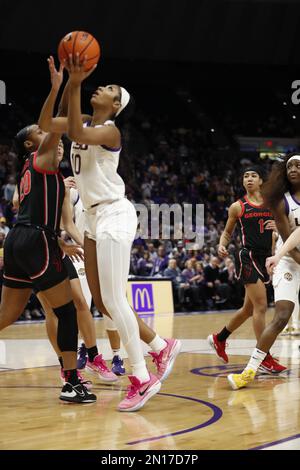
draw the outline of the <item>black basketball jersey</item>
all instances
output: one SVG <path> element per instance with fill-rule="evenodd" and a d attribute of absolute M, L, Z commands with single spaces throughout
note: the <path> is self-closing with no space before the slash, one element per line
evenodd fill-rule
<path fill-rule="evenodd" d="M 19 186 L 19 196 L 20 204 L 17 223 L 30 224 L 45 227 L 57 233 L 59 232 L 62 207 L 65 193 L 63 178 L 59 170 L 55 171 L 44 170 L 38 167 L 37 160 L 37 151 L 26 160 L 22 171 Z"/>
<path fill-rule="evenodd" d="M 261 206 L 257 206 L 250 202 L 246 196 L 245 196 L 239 200 L 242 208 L 242 212 L 239 218 L 239 229 L 243 247 L 244 247 L 258 254 L 262 254 L 266 256 L 270 256 L 272 247 L 272 230 L 265 230 L 266 222 L 274 218 L 269 209 Z"/>

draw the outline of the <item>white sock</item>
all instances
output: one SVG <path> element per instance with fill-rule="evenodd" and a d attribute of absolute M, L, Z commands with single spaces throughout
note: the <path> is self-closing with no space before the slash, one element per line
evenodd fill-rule
<path fill-rule="evenodd" d="M 132 375 L 136 376 L 139 380 L 142 383 L 147 382 L 150 380 L 150 376 L 144 361 L 143 361 L 139 363 L 132 364 Z"/>
<path fill-rule="evenodd" d="M 150 348 L 155 352 L 158 353 L 166 347 L 167 345 L 166 341 L 162 339 L 159 335 L 156 334 L 155 338 L 149 343 Z"/>
<path fill-rule="evenodd" d="M 246 370 L 252 369 L 256 373 L 261 363 L 264 359 L 266 357 L 267 353 L 256 348 L 255 348 L 249 361 L 245 369 Z"/>
<path fill-rule="evenodd" d="M 120 349 L 112 349 L 113 355 L 113 356 L 117 356 L 121 357 L 120 354 Z"/>

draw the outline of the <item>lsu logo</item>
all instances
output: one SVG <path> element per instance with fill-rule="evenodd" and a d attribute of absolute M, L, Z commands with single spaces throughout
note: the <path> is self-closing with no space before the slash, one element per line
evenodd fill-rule
<path fill-rule="evenodd" d="M 288 272 L 287 271 L 284 275 L 284 279 L 288 281 L 291 281 L 293 278 L 292 274 Z"/>
<path fill-rule="evenodd" d="M 154 313 L 153 289 L 152 284 L 132 284 L 132 290 L 133 306 L 136 312 L 141 313 Z"/>
<path fill-rule="evenodd" d="M 85 269 L 84 268 L 80 268 L 79 270 L 78 268 L 78 275 L 82 277 L 85 276 Z"/>

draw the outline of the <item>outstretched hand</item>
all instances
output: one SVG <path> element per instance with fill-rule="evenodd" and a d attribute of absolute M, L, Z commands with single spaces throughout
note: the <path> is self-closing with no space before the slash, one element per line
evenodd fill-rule
<path fill-rule="evenodd" d="M 66 178 L 65 177 L 64 182 L 65 188 L 70 189 L 72 188 L 77 189 L 76 182 L 75 183 L 75 178 L 71 176 Z"/>
<path fill-rule="evenodd" d="M 69 244 L 65 243 L 62 248 L 64 252 L 71 260 L 75 262 L 75 261 L 79 262 L 82 260 L 84 260 L 84 253 L 80 245 L 74 244 Z"/>
<path fill-rule="evenodd" d="M 58 91 L 62 83 L 63 79 L 63 73 L 64 65 L 60 64 L 59 70 L 56 69 L 54 60 L 53 56 L 50 56 L 47 60 L 48 62 L 52 87 L 55 91 Z"/>
<path fill-rule="evenodd" d="M 268 230 L 277 231 L 277 229 L 276 224 L 274 220 L 267 220 L 267 222 L 266 220 L 264 224 L 265 226 L 265 230 Z"/>
<path fill-rule="evenodd" d="M 279 261 L 278 257 L 275 254 L 274 256 L 268 257 L 266 260 L 265 266 L 269 275 L 272 275 L 275 267 L 276 267 Z"/>
<path fill-rule="evenodd" d="M 97 64 L 94 65 L 90 70 L 86 71 L 85 70 L 84 71 L 87 60 L 87 56 L 84 56 L 84 60 L 80 61 L 79 53 L 76 53 L 76 55 L 74 59 L 70 53 L 69 56 L 68 60 L 64 60 L 64 65 L 67 70 L 68 70 L 69 76 L 69 80 L 71 84 L 77 85 L 81 84 L 83 80 L 84 80 L 94 71 L 97 66 Z"/>

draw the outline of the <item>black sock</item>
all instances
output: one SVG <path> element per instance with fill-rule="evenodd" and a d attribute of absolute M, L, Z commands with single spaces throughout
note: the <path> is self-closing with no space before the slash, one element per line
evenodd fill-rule
<path fill-rule="evenodd" d="M 61 356 L 59 357 L 58 358 L 59 362 L 61 366 L 62 369 L 63 367 L 63 360 Z"/>
<path fill-rule="evenodd" d="M 93 362 L 94 358 L 98 355 L 98 349 L 96 345 L 90 348 L 87 348 L 88 356 L 90 362 Z"/>
<path fill-rule="evenodd" d="M 66 382 L 67 382 L 73 385 L 77 385 L 79 382 L 79 380 L 77 374 L 77 369 L 73 369 L 71 370 L 64 370 L 64 373 Z"/>
<path fill-rule="evenodd" d="M 225 326 L 222 331 L 218 334 L 217 333 L 217 338 L 219 342 L 225 341 L 230 335 L 231 333 Z"/>

